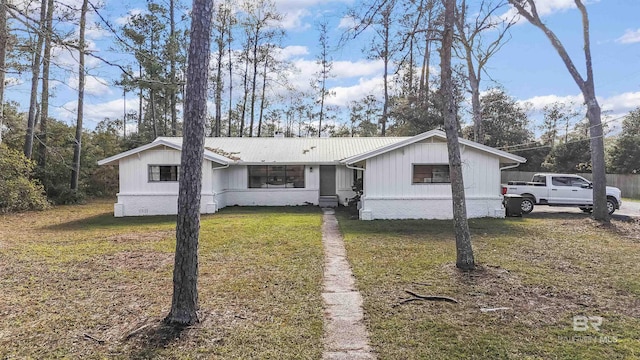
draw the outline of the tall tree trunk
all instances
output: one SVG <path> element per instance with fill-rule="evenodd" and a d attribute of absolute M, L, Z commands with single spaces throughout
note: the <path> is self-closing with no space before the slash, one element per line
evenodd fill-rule
<path fill-rule="evenodd" d="M 49 85 L 50 67 L 52 43 L 51 38 L 53 29 L 52 24 L 54 5 L 54 0 L 48 0 L 45 30 L 46 31 L 45 36 L 42 81 L 42 92 L 41 105 L 40 128 L 38 153 L 38 167 L 43 170 L 44 170 L 46 166 L 48 129 L 49 91 Z"/>
<path fill-rule="evenodd" d="M 158 137 L 158 130 L 157 119 L 156 110 L 155 91 L 152 87 L 150 90 L 150 104 L 149 108 L 151 112 L 151 116 L 152 124 L 154 139 Z"/>
<path fill-rule="evenodd" d="M 138 134 L 142 133 L 141 132 L 141 130 L 143 115 L 143 103 L 144 101 L 142 85 L 139 82 L 138 84 L 139 109 L 138 113 L 137 126 Z M 143 74 L 142 69 L 142 65 L 143 64 L 139 63 L 139 75 L 138 80 L 142 79 Z"/>
<path fill-rule="evenodd" d="M 383 56 L 384 68 L 383 77 L 384 97 L 383 108 L 381 118 L 381 134 L 383 137 L 386 136 L 386 132 L 388 112 L 389 97 L 388 86 L 388 69 L 390 58 L 390 50 L 389 46 L 390 38 L 390 23 L 391 9 L 389 9 L 385 11 L 384 26 L 384 35 L 383 44 L 384 52 Z"/>
<path fill-rule="evenodd" d="M 261 135 L 261 131 L 264 112 L 265 107 L 266 103 L 265 99 L 266 97 L 267 73 L 268 65 L 268 59 L 266 56 L 263 71 L 263 79 L 261 99 L 259 116 L 258 129 L 257 136 L 260 137 Z"/>
<path fill-rule="evenodd" d="M 256 29 L 256 35 L 254 40 L 253 49 L 253 63 L 252 84 L 251 82 L 252 88 L 251 92 L 250 113 L 250 124 L 249 137 L 253 137 L 254 117 L 255 109 L 256 93 L 257 79 L 258 57 L 258 40 L 259 29 Z"/>
<path fill-rule="evenodd" d="M 215 94 L 215 131 L 212 135 L 217 137 L 221 137 L 221 123 L 222 101 L 222 86 L 223 88 L 222 74 L 224 51 L 224 28 L 221 32 L 220 37 L 218 44 L 217 61 L 216 59 L 217 66 L 215 79 L 216 83 Z"/>
<path fill-rule="evenodd" d="M 198 292 L 197 288 L 198 270 L 198 250 L 200 219 L 200 200 L 201 196 L 205 129 L 207 110 L 207 82 L 209 69 L 213 0 L 194 0 L 192 10 L 191 38 L 189 48 L 187 71 L 187 85 L 185 99 L 184 136 L 181 158 L 176 236 L 176 248 L 173 278 L 173 294 L 170 312 L 165 319 L 166 323 L 176 326 L 187 326 L 198 322 Z"/>
<path fill-rule="evenodd" d="M 248 79 L 249 63 L 249 59 L 248 48 L 247 50 L 247 55 L 245 61 L 245 67 L 243 77 L 243 83 L 244 91 L 242 107 L 241 111 L 240 128 L 240 132 L 239 137 L 244 137 L 244 132 L 246 112 L 247 103 L 248 99 L 249 88 Z"/>
<path fill-rule="evenodd" d="M 229 30 L 229 35 L 227 39 L 229 64 L 228 63 L 229 79 L 229 92 L 228 125 L 228 129 L 227 136 L 230 137 L 232 136 L 232 116 L 233 110 L 232 106 L 233 98 L 233 76 L 232 47 L 231 24 Z"/>
<path fill-rule="evenodd" d="M 37 35 L 36 47 L 33 49 L 31 89 L 28 115 L 27 122 L 27 126 L 24 147 L 24 153 L 27 158 L 31 158 L 33 149 L 33 144 L 36 121 L 38 84 L 39 82 L 40 67 L 44 37 L 46 17 L 47 0 L 41 0 L 39 31 Z"/>
<path fill-rule="evenodd" d="M 473 124 L 474 134 L 474 141 L 479 143 L 484 144 L 484 134 L 483 130 L 481 110 L 480 93 L 479 87 L 480 81 L 479 77 L 476 77 L 475 71 L 472 66 L 468 71 L 469 80 L 469 84 L 471 91 L 472 113 Z M 472 64 L 469 65 L 473 66 Z"/>
<path fill-rule="evenodd" d="M 580 89 L 587 107 L 587 116 L 589 123 L 593 185 L 593 216 L 595 220 L 609 222 L 610 218 L 607 208 L 606 185 L 606 180 L 603 131 L 601 119 L 601 110 L 596 97 L 590 48 L 590 34 L 587 10 L 581 0 L 573 0 L 581 13 L 583 29 L 583 47 L 585 59 L 586 79 L 583 79 L 563 45 L 554 33 L 541 21 L 534 0 L 508 0 L 516 9 L 520 15 L 524 17 L 533 25 L 539 28 L 547 37 L 564 63 L 568 71 Z M 528 9 L 524 7 L 526 2 Z"/>
<path fill-rule="evenodd" d="M 4 122 L 4 96 L 5 88 L 6 66 L 6 48 L 8 44 L 7 14 L 6 9 L 6 0 L 0 0 L 0 144 L 2 144 L 2 130 Z"/>
<path fill-rule="evenodd" d="M 177 89 L 178 85 L 176 79 L 176 64 L 177 44 L 175 26 L 175 0 L 170 0 L 170 36 L 171 40 L 170 63 L 170 70 L 171 84 L 170 97 L 171 119 L 171 132 L 172 136 L 177 136 Z"/>
<path fill-rule="evenodd" d="M 444 99 L 445 129 L 447 140 L 452 198 L 454 231 L 456 240 L 456 251 L 457 255 L 456 266 L 463 270 L 471 270 L 475 268 L 474 258 L 467 218 L 465 193 L 458 136 L 458 128 L 455 97 L 453 91 L 451 61 L 453 38 L 453 31 L 454 13 L 456 4 L 456 0 L 445 0 L 445 9 L 444 28 L 441 53 L 441 92 Z"/>
<path fill-rule="evenodd" d="M 80 162 L 82 142 L 83 113 L 84 101 L 85 75 L 85 38 L 86 16 L 88 5 L 88 0 L 84 0 L 82 4 L 80 20 L 79 39 L 78 48 L 79 46 L 79 64 L 78 73 L 79 77 L 78 86 L 78 93 L 77 116 L 76 131 L 74 149 L 73 163 L 70 189 L 77 193 L 78 188 L 80 168 Z"/>

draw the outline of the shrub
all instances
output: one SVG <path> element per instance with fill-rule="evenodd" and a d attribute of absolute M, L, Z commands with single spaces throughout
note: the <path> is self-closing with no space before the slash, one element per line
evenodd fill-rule
<path fill-rule="evenodd" d="M 42 210 L 48 208 L 49 204 L 45 195 L 43 186 L 36 180 L 32 179 L 32 175 L 35 164 L 31 160 L 27 158 L 19 151 L 9 149 L 4 145 L 0 145 L 0 212 L 14 212 L 30 210 Z"/>

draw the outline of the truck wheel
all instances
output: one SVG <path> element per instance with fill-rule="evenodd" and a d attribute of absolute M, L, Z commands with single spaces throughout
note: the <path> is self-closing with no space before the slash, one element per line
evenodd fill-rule
<path fill-rule="evenodd" d="M 522 199 L 521 208 L 523 214 L 527 214 L 531 213 L 534 207 L 534 203 L 533 199 L 528 197 L 525 197 Z"/>
<path fill-rule="evenodd" d="M 609 215 L 613 214 L 614 213 L 616 208 L 616 204 L 615 201 L 609 198 L 607 200 L 607 210 Z"/>

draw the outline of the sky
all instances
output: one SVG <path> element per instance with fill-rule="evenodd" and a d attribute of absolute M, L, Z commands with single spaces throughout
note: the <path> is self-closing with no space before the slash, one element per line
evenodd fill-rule
<path fill-rule="evenodd" d="M 640 0 L 588 0 L 587 5 L 591 27 L 591 47 L 597 96 L 605 115 L 604 120 L 615 128 L 624 114 L 640 105 Z M 544 106 L 557 101 L 580 104 L 582 99 L 579 89 L 551 44 L 541 31 L 523 20 L 512 27 L 510 39 L 496 55 L 488 62 L 481 86 L 483 91 L 500 85 L 510 95 L 530 108 L 531 116 L 535 118 Z M 310 79 L 317 70 L 315 61 L 318 51 L 317 23 L 325 18 L 329 25 L 329 41 L 336 44 L 349 22 L 345 15 L 347 9 L 359 5 L 357 0 L 275 0 L 277 8 L 284 16 L 283 26 L 286 32 L 281 56 L 292 62 L 299 71 L 290 79 L 302 88 L 308 88 Z M 382 62 L 370 59 L 363 50 L 368 41 L 366 32 L 361 37 L 333 50 L 331 54 L 334 64 L 329 86 L 337 95 L 327 100 L 330 105 L 345 105 L 371 94 L 382 98 Z M 85 127 L 91 129 L 103 118 L 121 118 L 125 105 L 122 89 L 113 84 L 120 78 L 119 69 L 88 57 L 89 74 L 87 81 L 85 104 Z M 536 0 L 544 22 L 558 35 L 579 69 L 584 75 L 581 17 L 572 0 Z M 70 124 L 75 122 L 77 77 L 72 71 L 62 71 L 57 76 L 53 93 L 51 115 Z M 91 51 L 114 62 L 122 64 L 129 62 L 130 55 L 115 46 L 113 35 L 104 30 L 93 28 L 87 32 Z M 125 23 L 128 14 L 139 12 L 145 6 L 142 1 L 123 2 L 119 0 L 104 0 L 103 15 L 116 26 Z M 6 99 L 20 102 L 24 111 L 28 106 L 29 79 L 9 75 L 11 85 L 7 90 Z M 56 53 L 56 61 L 74 67 L 78 55 L 59 49 Z M 125 108 L 136 109 L 138 105 L 134 94 L 128 94 Z M 63 0 L 71 5 L 78 6 L 79 0 Z M 100 21 L 93 14 L 89 22 Z"/>

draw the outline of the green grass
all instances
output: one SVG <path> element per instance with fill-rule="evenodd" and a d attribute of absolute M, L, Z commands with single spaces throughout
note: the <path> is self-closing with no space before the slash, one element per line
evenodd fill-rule
<path fill-rule="evenodd" d="M 322 349 L 323 319 L 321 293 L 323 257 L 320 231 L 321 217 L 320 209 L 307 207 L 270 209 L 228 208 L 216 214 L 202 217 L 199 256 L 199 297 L 201 323 L 182 332 L 173 332 L 160 326 L 160 321 L 168 312 L 171 300 L 173 259 L 175 244 L 175 216 L 128 218 L 113 218 L 111 201 L 99 201 L 80 206 L 64 206 L 41 212 L 0 216 L 0 358 L 211 358 L 320 358 Z M 146 329 L 126 340 L 126 335 L 146 324 Z"/>
<path fill-rule="evenodd" d="M 622 198 L 622 201 L 623 203 L 627 201 L 632 202 L 640 202 L 640 199 L 630 198 Z"/>
<path fill-rule="evenodd" d="M 531 215 L 520 219 L 487 219 L 469 220 L 478 270 L 466 273 L 455 269 L 455 245 L 451 221 L 353 221 L 343 214 L 340 218 L 341 229 L 345 237 L 347 252 L 360 290 L 364 296 L 365 318 L 374 349 L 381 359 L 523 359 L 589 359 L 640 358 L 640 283 L 637 278 L 640 271 L 640 224 L 617 222 L 606 228 L 580 214 Z M 577 315 L 604 317 L 600 331 L 577 332 L 573 331 L 573 318 Z M 458 304 L 429 301 L 400 302 L 410 297 L 404 290 L 410 290 L 423 295 L 443 295 L 458 299 Z M 509 310 L 482 313 L 480 308 L 509 307 Z M 615 339 L 617 343 L 599 343 Z"/>

